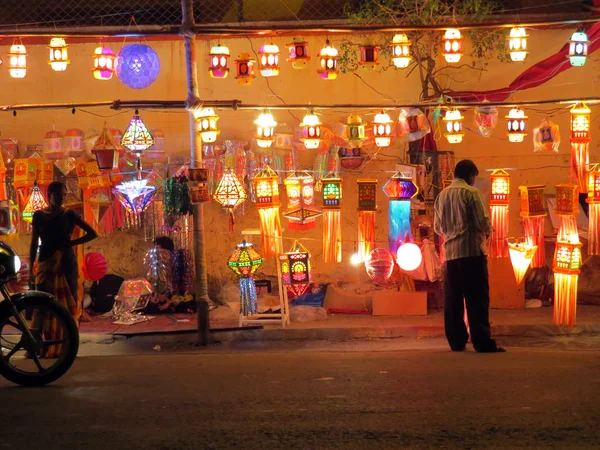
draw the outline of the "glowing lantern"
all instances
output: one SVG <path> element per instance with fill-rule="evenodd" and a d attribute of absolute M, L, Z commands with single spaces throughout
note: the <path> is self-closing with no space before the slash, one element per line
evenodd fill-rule
<path fill-rule="evenodd" d="M 148 185 L 148 179 L 135 179 L 133 180 L 121 183 L 115 186 L 113 193 L 125 208 L 131 217 L 134 226 L 141 226 L 141 218 L 142 214 L 149 206 L 157 192 L 156 186 Z"/>
<path fill-rule="evenodd" d="M 240 300 L 240 315 L 245 316 L 256 314 L 258 311 L 257 297 L 255 284 L 253 276 L 262 263 L 263 259 L 251 243 L 244 241 L 240 244 L 238 244 L 228 260 L 228 267 L 239 276 Z"/>
<path fill-rule="evenodd" d="M 520 239 L 518 240 L 509 240 L 508 242 L 509 254 L 513 268 L 517 285 L 520 285 L 526 273 L 537 250 L 537 246 L 529 244 Z"/>
<path fill-rule="evenodd" d="M 115 72 L 115 61 L 116 57 L 112 49 L 108 47 L 99 46 L 95 49 L 93 57 L 94 65 L 92 71 L 95 79 L 100 80 L 110 80 Z"/>
<path fill-rule="evenodd" d="M 356 147 L 361 147 L 363 143 L 366 139 L 365 132 L 365 127 L 360 116 L 351 115 L 350 117 L 349 115 L 345 124 L 345 134 L 344 138 L 351 146 Z"/>
<path fill-rule="evenodd" d="M 391 142 L 392 126 L 394 122 L 393 122 L 388 114 L 383 111 L 375 115 L 373 122 L 373 130 L 375 141 L 376 146 L 381 147 L 388 147 Z"/>
<path fill-rule="evenodd" d="M 220 45 L 212 47 L 209 54 L 209 73 L 212 78 L 227 78 L 229 72 L 229 68 L 227 67 L 230 54 L 228 47 Z"/>
<path fill-rule="evenodd" d="M 35 212 L 47 208 L 48 204 L 45 199 L 36 182 L 35 182 L 31 193 L 23 209 L 22 216 L 26 222 L 31 223 Z"/>
<path fill-rule="evenodd" d="M 413 271 L 420 267 L 422 260 L 422 254 L 420 248 L 415 244 L 411 242 L 406 242 L 401 244 L 397 251 L 397 256 L 396 260 L 398 264 L 401 269 L 408 272 Z"/>
<path fill-rule="evenodd" d="M 412 59 L 411 52 L 410 48 L 411 48 L 412 43 L 404 33 L 394 35 L 391 46 L 392 54 L 391 60 L 395 67 L 400 68 L 404 68 L 408 67 Z"/>
<path fill-rule="evenodd" d="M 49 58 L 48 62 L 51 67 L 54 71 L 65 71 L 70 61 L 68 58 L 68 54 L 67 45 L 64 38 L 52 38 L 48 47 L 49 51 Z"/>
<path fill-rule="evenodd" d="M 339 58 L 338 50 L 331 46 L 329 40 L 326 40 L 326 44 L 320 51 L 318 55 L 320 62 L 320 66 L 317 71 L 321 79 L 332 80 L 336 79 L 339 72 L 337 68 L 337 62 Z"/>
<path fill-rule="evenodd" d="M 377 207 L 377 179 L 357 179 L 358 189 L 358 249 L 357 253 L 361 261 L 366 260 L 371 251 L 375 248 L 376 242 L 376 232 L 375 223 Z"/>
<path fill-rule="evenodd" d="M 507 206 L 509 204 L 510 182 L 510 176 L 505 170 L 501 169 L 497 169 L 492 172 L 491 177 L 491 193 L 490 204 L 493 205 Z"/>
<path fill-rule="evenodd" d="M 573 107 L 570 112 L 571 132 L 571 142 L 589 142 L 590 138 L 590 132 L 591 110 L 583 103 L 579 103 Z"/>
<path fill-rule="evenodd" d="M 274 140 L 274 129 L 277 125 L 271 113 L 266 110 L 260 114 L 258 119 L 253 122 L 257 125 L 256 141 L 259 147 L 264 148 L 268 148 L 273 144 Z"/>
<path fill-rule="evenodd" d="M 587 192 L 588 184 L 589 151 L 590 133 L 591 111 L 584 103 L 579 103 L 571 109 L 570 114 L 571 136 L 570 134 L 571 158 L 571 177 L 576 180 L 580 193 L 584 194 Z"/>
<path fill-rule="evenodd" d="M 241 53 L 235 61 L 237 74 L 236 74 L 235 78 L 241 86 L 242 85 L 247 86 L 251 85 L 253 81 L 256 76 L 254 70 L 254 65 L 256 61 L 250 57 L 250 55 L 246 53 Z"/>
<path fill-rule="evenodd" d="M 195 111 L 194 114 L 195 118 L 198 123 L 199 127 L 199 132 L 204 143 L 211 143 L 216 141 L 217 137 L 220 133 L 220 131 L 217 126 L 217 122 L 219 119 L 219 117 L 212 108 L 205 108 L 199 111 Z"/>
<path fill-rule="evenodd" d="M 410 215 L 411 199 L 415 197 L 418 193 L 418 188 L 414 183 L 412 178 L 397 171 L 388 181 L 383 187 L 383 191 L 390 200 L 389 207 L 389 216 L 388 237 L 390 252 L 396 253 L 400 245 L 406 237 L 412 237 L 410 225 Z"/>
<path fill-rule="evenodd" d="M 462 56 L 462 45 L 463 39 L 459 30 L 455 29 L 447 29 L 444 35 L 443 40 L 443 49 L 442 53 L 445 59 L 449 63 L 458 63 Z"/>
<path fill-rule="evenodd" d="M 350 263 L 353 265 L 358 265 L 362 263 L 363 261 L 363 259 L 359 253 L 355 253 L 351 256 Z"/>
<path fill-rule="evenodd" d="M 285 285 L 298 297 L 304 294 L 309 286 L 311 281 L 310 272 L 311 268 L 309 251 L 299 242 L 295 240 L 290 251 L 279 256 L 279 260 L 282 276 L 282 283 Z"/>
<path fill-rule="evenodd" d="M 533 142 L 534 140 L 534 151 L 537 152 L 541 151 L 550 152 L 558 152 L 560 144 L 560 137 L 559 126 L 555 124 L 549 119 L 545 118 L 538 128 L 534 129 Z"/>
<path fill-rule="evenodd" d="M 589 205 L 589 217 L 588 240 L 588 255 L 600 255 L 600 164 L 596 164 L 590 168 L 588 175 L 588 197 L 586 200 Z"/>
<path fill-rule="evenodd" d="M 446 112 L 443 121 L 445 122 L 445 126 L 446 130 L 444 134 L 450 144 L 454 144 L 462 142 L 464 135 L 463 128 L 463 124 L 464 118 L 461 113 L 458 109 L 454 109 Z"/>
<path fill-rule="evenodd" d="M 279 75 L 280 71 L 279 64 L 279 53 L 280 55 L 279 46 L 271 44 L 269 45 L 263 45 L 260 49 L 258 53 L 259 59 L 259 65 L 261 73 L 264 77 L 273 77 Z"/>
<path fill-rule="evenodd" d="M 319 119 L 317 115 L 311 110 L 309 114 L 305 115 L 301 124 L 300 125 L 302 128 L 302 136 L 301 140 L 304 144 L 307 149 L 314 149 L 318 148 L 323 139 L 322 134 L 321 128 L 322 124 Z"/>
<path fill-rule="evenodd" d="M 90 252 L 84 255 L 83 268 L 84 278 L 88 281 L 98 281 L 106 275 L 108 269 L 107 264 L 106 258 L 101 254 L 97 252 Z"/>
<path fill-rule="evenodd" d="M 307 52 L 307 48 L 308 44 L 304 41 L 298 41 L 294 40 L 294 41 L 286 45 L 289 51 L 287 62 L 292 64 L 293 69 L 303 69 L 306 65 L 310 58 Z"/>
<path fill-rule="evenodd" d="M 508 250 L 506 240 L 508 236 L 509 224 L 508 220 L 509 214 L 510 175 L 504 169 L 495 169 L 490 176 L 491 183 L 490 206 L 490 213 L 493 231 L 490 240 L 490 257 L 503 257 L 508 256 Z"/>
<path fill-rule="evenodd" d="M 11 77 L 19 79 L 25 77 L 27 73 L 27 51 L 24 45 L 19 41 L 17 45 L 16 40 L 11 47 L 8 53 L 9 61 L 9 72 Z"/>
<path fill-rule="evenodd" d="M 150 46 L 143 44 L 129 44 L 121 48 L 117 55 L 115 68 L 115 72 L 119 80 L 125 85 L 134 89 L 142 89 L 151 85 L 156 79 L 160 71 L 160 60 L 157 53 Z"/>
<path fill-rule="evenodd" d="M 368 275 L 376 284 L 383 284 L 388 280 L 392 274 L 394 267 L 394 260 L 389 251 L 383 248 L 375 248 L 369 255 L 365 262 L 365 268 Z"/>
<path fill-rule="evenodd" d="M 315 228 L 316 224 L 315 218 L 323 214 L 314 207 L 315 203 L 314 192 L 314 179 L 309 173 L 305 172 L 300 174 L 293 174 L 287 177 L 284 181 L 288 200 L 288 210 L 283 213 L 283 216 L 290 220 L 288 227 L 291 230 L 303 231 Z"/>
<path fill-rule="evenodd" d="M 528 118 L 525 114 L 523 110 L 519 108 L 512 108 L 506 117 L 507 121 L 507 134 L 509 141 L 514 143 L 523 142 L 525 136 L 527 136 L 526 127 L 526 122 Z"/>
<path fill-rule="evenodd" d="M 227 210 L 229 211 L 230 217 L 230 230 L 233 231 L 234 219 L 233 213 L 234 209 L 245 201 L 247 197 L 246 191 L 235 175 L 235 174 L 228 170 L 223 176 L 218 185 L 212 197 Z"/>
<path fill-rule="evenodd" d="M 588 51 L 588 44 L 590 43 L 587 36 L 585 32 L 581 31 L 576 31 L 571 37 L 569 44 L 569 50 L 568 55 L 570 62 L 572 66 L 583 66 L 586 62 Z"/>
<path fill-rule="evenodd" d="M 403 109 L 399 112 L 397 129 L 399 137 L 406 139 L 411 142 L 421 139 L 427 135 L 431 130 L 428 120 L 424 113 L 418 108 L 409 108 L 407 109 Z"/>
<path fill-rule="evenodd" d="M 363 45 L 360 49 L 360 57 L 359 66 L 368 71 L 372 71 L 376 69 L 379 65 L 378 58 L 378 52 L 381 48 L 377 46 L 370 43 Z"/>
<path fill-rule="evenodd" d="M 520 191 L 521 205 L 520 215 L 523 219 L 523 224 L 526 242 L 530 246 L 536 246 L 537 250 L 532 261 L 532 268 L 544 267 L 545 263 L 545 221 L 546 215 L 544 201 L 544 185 L 531 185 L 529 186 L 519 186 Z"/>
<path fill-rule="evenodd" d="M 476 108 L 474 114 L 474 124 L 476 127 L 479 134 L 486 138 L 491 136 L 498 123 L 498 111 L 496 107 L 484 105 Z"/>
<path fill-rule="evenodd" d="M 509 36 L 509 50 L 512 61 L 517 62 L 521 62 L 525 61 L 528 53 L 527 48 L 527 40 L 528 36 L 526 32 L 525 28 L 520 27 L 516 27 L 511 29 Z"/>
<path fill-rule="evenodd" d="M 62 146 L 63 136 L 61 132 L 55 130 L 51 130 L 46 133 L 44 138 L 43 151 L 44 157 L 48 159 L 61 159 L 63 151 Z"/>
<path fill-rule="evenodd" d="M 342 179 L 334 173 L 330 172 L 326 176 L 322 178 L 323 210 L 323 259 L 325 263 L 330 262 L 340 263 L 342 259 L 342 238 L 341 215 L 342 183 Z"/>
<path fill-rule="evenodd" d="M 560 215 L 577 215 L 579 212 L 577 186 L 569 184 L 560 184 L 555 186 L 556 190 L 556 213 Z"/>
<path fill-rule="evenodd" d="M 121 139 L 121 144 L 132 152 L 135 153 L 142 153 L 154 144 L 154 138 L 139 115 L 134 115 Z"/>

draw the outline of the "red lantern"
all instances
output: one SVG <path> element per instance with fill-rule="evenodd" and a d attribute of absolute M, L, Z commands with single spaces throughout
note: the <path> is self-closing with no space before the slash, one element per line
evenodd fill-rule
<path fill-rule="evenodd" d="M 95 252 L 91 252 L 86 254 L 84 258 L 83 269 L 84 276 L 87 281 L 98 281 L 106 275 L 107 271 L 107 263 L 106 259 L 102 254 Z"/>

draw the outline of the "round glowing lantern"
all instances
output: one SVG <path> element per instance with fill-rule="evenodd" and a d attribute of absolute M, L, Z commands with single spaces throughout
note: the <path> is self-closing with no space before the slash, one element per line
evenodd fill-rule
<path fill-rule="evenodd" d="M 332 80 L 336 79 L 339 72 L 337 68 L 337 62 L 339 58 L 338 50 L 331 46 L 329 40 L 327 40 L 325 45 L 320 51 L 318 55 L 320 62 L 320 66 L 317 71 L 320 77 L 325 80 Z"/>
<path fill-rule="evenodd" d="M 576 31 L 571 37 L 569 44 L 569 50 L 568 55 L 570 62 L 572 66 L 583 66 L 585 63 L 587 58 L 589 41 L 586 33 L 582 31 Z"/>
<path fill-rule="evenodd" d="M 591 111 L 584 103 L 579 103 L 573 107 L 570 112 L 571 132 L 571 142 L 589 142 L 590 138 L 590 133 Z"/>
<path fill-rule="evenodd" d="M 394 268 L 394 261 L 393 257 L 387 249 L 381 248 L 376 248 L 370 253 L 365 262 L 365 266 L 367 274 L 374 282 L 379 284 L 384 283 L 390 278 Z"/>
<path fill-rule="evenodd" d="M 506 117 L 507 121 L 507 134 L 509 141 L 514 143 L 523 142 L 524 138 L 528 133 L 525 131 L 526 127 L 526 122 L 528 118 L 525 114 L 523 110 L 519 108 L 513 108 Z"/>
<path fill-rule="evenodd" d="M 258 53 L 259 59 L 259 65 L 262 76 L 267 77 L 271 77 L 278 76 L 280 72 L 279 61 L 279 56 L 280 52 L 278 46 L 273 44 L 268 44 L 261 47 Z"/>
<path fill-rule="evenodd" d="M 9 72 L 11 77 L 19 79 L 25 77 L 27 73 L 27 51 L 25 47 L 22 43 L 15 43 L 10 47 L 10 51 L 8 52 L 9 62 Z"/>
<path fill-rule="evenodd" d="M 194 115 L 199 127 L 199 132 L 204 143 L 211 143 L 216 141 L 217 137 L 220 133 L 220 131 L 217 126 L 217 122 L 219 119 L 219 117 L 212 108 L 204 108 L 204 109 L 194 112 Z"/>
<path fill-rule="evenodd" d="M 401 269 L 408 272 L 416 270 L 421 265 L 422 259 L 422 254 L 420 248 L 415 244 L 411 242 L 406 242 L 401 244 L 397 251 L 397 263 Z"/>
<path fill-rule="evenodd" d="M 371 43 L 363 45 L 360 49 L 360 57 L 359 66 L 368 71 L 373 71 L 379 66 L 378 57 L 379 47 Z"/>
<path fill-rule="evenodd" d="M 317 115 L 311 110 L 309 114 L 305 115 L 301 124 L 300 125 L 302 128 L 302 136 L 301 140 L 304 144 L 305 148 L 310 149 L 317 149 L 322 141 L 323 140 L 321 128 L 322 124 L 319 119 Z"/>
<path fill-rule="evenodd" d="M 101 254 L 97 252 L 91 252 L 84 255 L 83 270 L 84 278 L 88 281 L 97 281 L 101 279 L 106 275 L 107 271 L 107 262 L 105 257 Z"/>
<path fill-rule="evenodd" d="M 235 78 L 240 85 L 247 86 L 251 85 L 253 81 L 256 76 L 255 74 L 254 67 L 256 61 L 250 57 L 250 55 L 246 53 L 241 53 L 235 61 L 237 74 L 236 74 Z"/>
<path fill-rule="evenodd" d="M 66 42 L 64 38 L 52 38 L 48 47 L 49 51 L 49 58 L 48 62 L 51 67 L 54 71 L 65 71 L 70 61 L 68 58 L 68 51 Z"/>
<path fill-rule="evenodd" d="M 228 74 L 229 74 L 228 61 L 230 54 L 228 47 L 220 45 L 212 47 L 209 54 L 209 73 L 212 78 L 227 78 Z"/>
<path fill-rule="evenodd" d="M 442 53 L 445 59 L 449 63 L 458 63 L 462 56 L 462 46 L 463 38 L 459 30 L 455 29 L 447 29 L 443 38 L 443 51 Z"/>
<path fill-rule="evenodd" d="M 292 42 L 286 45 L 288 49 L 288 55 L 287 62 L 292 64 L 293 69 L 303 69 L 306 65 L 310 58 L 307 52 L 307 48 L 308 44 L 304 41 L 296 41 L 295 38 Z"/>
<path fill-rule="evenodd" d="M 462 142 L 464 135 L 463 128 L 463 124 L 464 118 L 461 113 L 458 109 L 454 109 L 446 112 L 444 119 L 446 131 L 444 133 L 444 134 L 450 144 L 454 144 Z"/>
<path fill-rule="evenodd" d="M 509 51 L 512 61 L 517 62 L 521 62 L 525 61 L 528 53 L 527 48 L 527 40 L 528 36 L 526 32 L 525 28 L 520 27 L 516 27 L 511 29 L 509 36 Z"/>
<path fill-rule="evenodd" d="M 407 68 L 412 60 L 411 52 L 410 48 L 411 48 L 412 43 L 404 33 L 394 35 L 392 42 L 390 46 L 392 51 L 392 55 L 391 60 L 395 67 L 400 68 Z"/>
<path fill-rule="evenodd" d="M 94 65 L 92 71 L 95 79 L 100 80 L 110 80 L 115 72 L 115 61 L 116 57 L 112 49 L 108 47 L 99 46 L 95 49 L 93 57 Z"/>
<path fill-rule="evenodd" d="M 277 125 L 271 113 L 266 110 L 253 122 L 257 125 L 256 141 L 259 147 L 263 148 L 267 148 L 271 146 L 274 141 L 274 129 Z"/>
<path fill-rule="evenodd" d="M 144 44 L 131 44 L 125 46 L 118 52 L 115 70 L 117 76 L 120 81 L 127 86 L 134 89 L 142 89 L 151 85 L 156 79 L 160 71 L 160 60 L 157 53 L 149 46 Z"/>
<path fill-rule="evenodd" d="M 394 122 L 393 122 L 388 114 L 382 111 L 375 115 L 373 122 L 373 130 L 375 141 L 376 146 L 381 147 L 387 147 L 390 145 L 391 141 L 392 126 Z"/>

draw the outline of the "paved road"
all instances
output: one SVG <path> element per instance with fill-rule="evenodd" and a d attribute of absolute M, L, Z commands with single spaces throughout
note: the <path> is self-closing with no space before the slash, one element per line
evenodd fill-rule
<path fill-rule="evenodd" d="M 477 354 L 472 351 L 456 354 L 429 344 L 420 350 L 376 351 L 363 343 L 357 351 L 343 351 L 339 346 L 314 348 L 307 346 L 266 350 L 213 348 L 206 352 L 157 353 L 132 356 L 80 357 L 70 374 L 53 386 L 40 389 L 20 389 L 0 380 L 0 449 L 75 449 L 79 450 L 196 449 L 328 449 L 515 448 L 600 449 L 600 352 L 597 348 L 571 351 L 552 348 L 511 348 L 507 354 Z"/>

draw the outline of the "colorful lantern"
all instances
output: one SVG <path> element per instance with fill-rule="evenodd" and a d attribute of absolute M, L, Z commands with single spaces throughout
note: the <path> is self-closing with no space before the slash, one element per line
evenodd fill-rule
<path fill-rule="evenodd" d="M 254 70 L 254 65 L 256 61 L 250 57 L 250 55 L 246 53 L 241 53 L 235 61 L 237 74 L 236 74 L 235 78 L 241 86 L 242 85 L 247 86 L 251 85 L 253 81 L 256 76 Z"/>
<path fill-rule="evenodd" d="M 600 255 L 600 164 L 596 164 L 590 168 L 588 175 L 588 186 L 587 190 L 588 196 L 586 200 L 589 205 L 589 216 L 588 239 L 588 255 Z"/>
<path fill-rule="evenodd" d="M 569 41 L 569 46 L 568 57 L 572 66 L 583 66 L 585 63 L 587 58 L 589 41 L 586 33 L 582 31 L 576 31 L 571 37 Z"/>
<path fill-rule="evenodd" d="M 369 43 L 360 47 L 360 60 L 358 64 L 362 68 L 367 71 L 373 71 L 379 66 L 378 57 L 379 47 L 371 43 Z"/>
<path fill-rule="evenodd" d="M 230 231 L 233 232 L 234 220 L 233 212 L 235 208 L 243 203 L 247 197 L 246 191 L 235 175 L 229 170 L 224 173 L 212 197 L 227 210 L 229 211 L 230 217 Z"/>
<path fill-rule="evenodd" d="M 93 281 L 98 281 L 106 275 L 107 271 L 107 262 L 105 257 L 101 253 L 95 252 L 89 252 L 84 256 L 83 267 L 83 272 L 85 280 L 95 282 Z"/>
<path fill-rule="evenodd" d="M 72 157 L 78 157 L 82 155 L 83 149 L 83 140 L 84 134 L 82 130 L 78 129 L 68 129 L 65 134 L 63 142 L 63 148 L 66 155 Z"/>
<path fill-rule="evenodd" d="M 105 127 L 92 148 L 91 152 L 95 155 L 99 170 L 112 170 L 118 167 L 119 155 L 123 148 L 117 143 L 112 135 L 106 127 Z"/>
<path fill-rule="evenodd" d="M 342 261 L 342 238 L 341 215 L 342 180 L 336 173 L 330 172 L 322 178 L 323 210 L 323 259 L 325 263 L 332 262 L 338 263 Z"/>
<path fill-rule="evenodd" d="M 424 138 L 431 130 L 428 120 L 424 113 L 418 108 L 409 108 L 407 109 L 402 109 L 399 114 L 397 128 L 399 137 L 407 139 L 410 143 Z"/>
<path fill-rule="evenodd" d="M 151 85 L 156 79 L 160 71 L 160 60 L 157 53 L 150 47 L 144 44 L 130 44 L 121 48 L 117 55 L 115 70 L 117 76 L 120 81 L 127 86 L 133 89 L 142 89 Z"/>
<path fill-rule="evenodd" d="M 46 159 L 56 160 L 61 158 L 63 154 L 62 144 L 63 136 L 61 132 L 53 129 L 53 130 L 47 132 L 44 137 L 43 154 Z"/>
<path fill-rule="evenodd" d="M 106 213 L 112 205 L 112 201 L 105 193 L 99 192 L 91 196 L 87 201 L 87 202 L 91 207 L 96 227 L 99 227 L 100 223 L 104 217 Z"/>
<path fill-rule="evenodd" d="M 522 239 L 509 239 L 508 244 L 509 254 L 513 268 L 517 285 L 520 285 L 526 273 L 537 250 L 537 246 L 530 244 Z"/>
<path fill-rule="evenodd" d="M 544 202 L 544 191 L 545 185 L 533 185 L 529 186 L 519 186 L 521 205 L 520 215 L 523 219 L 523 225 L 526 242 L 529 247 L 538 247 L 535 253 L 531 264 L 532 268 L 539 268 L 545 266 L 545 235 L 544 231 L 546 214 Z"/>
<path fill-rule="evenodd" d="M 480 135 L 487 138 L 491 136 L 498 123 L 498 111 L 496 107 L 484 105 L 476 108 L 474 114 L 474 124 L 476 128 Z"/>
<path fill-rule="evenodd" d="M 34 185 L 30 195 L 23 209 L 22 216 L 24 221 L 31 223 L 33 219 L 33 216 L 36 211 L 42 210 L 48 207 L 48 204 L 37 184 L 37 182 L 34 182 Z"/>
<path fill-rule="evenodd" d="M 229 74 L 228 61 L 230 54 L 228 47 L 219 44 L 211 48 L 209 55 L 209 73 L 212 78 L 227 78 L 228 74 Z"/>
<path fill-rule="evenodd" d="M 417 245 L 412 242 L 405 242 L 400 245 L 397 251 L 396 257 L 396 261 L 399 267 L 406 272 L 410 272 L 415 270 L 419 268 L 422 262 L 422 256 L 421 249 Z"/>
<path fill-rule="evenodd" d="M 113 193 L 125 208 L 131 217 L 131 222 L 136 226 L 141 226 L 141 214 L 145 211 L 152 201 L 157 191 L 156 186 L 147 185 L 148 179 L 137 179 L 130 181 L 124 182 L 115 186 Z"/>
<path fill-rule="evenodd" d="M 338 50 L 331 46 L 329 40 L 326 40 L 325 46 L 319 51 L 318 57 L 320 62 L 320 66 L 317 71 L 321 79 L 328 80 L 332 80 L 336 79 L 339 72 L 337 67 L 337 63 L 339 58 Z"/>
<path fill-rule="evenodd" d="M 49 58 L 48 62 L 51 67 L 54 71 L 65 71 L 70 61 L 68 58 L 68 53 L 67 46 L 66 42 L 64 38 L 52 38 L 48 47 L 49 51 Z"/>
<path fill-rule="evenodd" d="M 511 29 L 509 36 L 509 51 L 512 61 L 517 62 L 524 62 L 526 58 L 528 53 L 527 48 L 527 40 L 528 36 L 526 32 L 525 28 L 520 27 L 516 27 Z"/>
<path fill-rule="evenodd" d="M 239 277 L 240 297 L 240 314 L 243 316 L 250 316 L 258 313 L 258 304 L 255 284 L 253 276 L 262 263 L 263 259 L 251 243 L 244 241 L 238 245 L 228 260 L 228 267 Z"/>
<path fill-rule="evenodd" d="M 256 140 L 259 147 L 264 148 L 269 148 L 273 144 L 274 140 L 274 130 L 277 125 L 271 113 L 265 110 L 260 115 L 258 119 L 253 122 L 257 125 Z"/>
<path fill-rule="evenodd" d="M 456 144 L 462 142 L 464 135 L 463 128 L 463 124 L 464 118 L 461 113 L 458 109 L 454 109 L 447 111 L 443 119 L 445 126 L 445 130 L 444 135 L 447 139 L 450 144 Z"/>
<path fill-rule="evenodd" d="M 350 115 L 347 119 L 345 126 L 345 133 L 344 137 L 347 142 L 353 147 L 361 147 L 363 143 L 366 139 L 365 132 L 365 126 L 362 121 L 361 117 L 357 115 Z"/>
<path fill-rule="evenodd" d="M 389 209 L 389 220 L 388 237 L 390 252 L 396 253 L 399 247 L 406 238 L 412 239 L 412 234 L 410 226 L 410 217 L 411 199 L 415 197 L 418 193 L 418 188 L 414 183 L 411 177 L 398 172 L 396 172 L 383 187 L 383 191 L 390 200 Z"/>
<path fill-rule="evenodd" d="M 311 269 L 310 258 L 311 256 L 308 250 L 299 242 L 295 240 L 289 252 L 279 255 L 279 260 L 282 277 L 282 283 L 298 297 L 305 293 L 311 282 L 311 278 L 310 273 Z"/>
<path fill-rule="evenodd" d="M 490 215 L 493 231 L 490 238 L 490 257 L 504 257 L 508 256 L 507 240 L 509 228 L 509 211 L 510 175 L 504 169 L 495 169 L 490 176 L 491 185 L 490 204 Z"/>
<path fill-rule="evenodd" d="M 28 70 L 27 65 L 27 51 L 25 47 L 20 40 L 15 40 L 8 53 L 9 61 L 9 73 L 12 77 L 17 79 L 24 78 L 26 75 Z"/>
<path fill-rule="evenodd" d="M 314 178 L 306 172 L 298 174 L 293 173 L 284 180 L 288 201 L 288 210 L 283 213 L 283 216 L 289 220 L 288 228 L 291 230 L 302 231 L 316 228 L 316 217 L 321 216 L 323 213 L 314 208 L 315 203 L 314 190 Z"/>
<path fill-rule="evenodd" d="M 387 282 L 393 272 L 394 266 L 394 261 L 393 257 L 389 251 L 383 248 L 375 248 L 369 255 L 365 262 L 365 268 L 368 275 L 375 283 L 380 284 Z"/>
<path fill-rule="evenodd" d="M 321 128 L 322 124 L 317 116 L 312 109 L 309 114 L 305 115 L 301 124 L 300 125 L 302 128 L 302 136 L 301 140 L 304 144 L 307 149 L 317 149 L 322 141 L 323 140 Z"/>
<path fill-rule="evenodd" d="M 404 33 L 394 35 L 392 42 L 390 46 L 392 51 L 392 55 L 391 60 L 395 67 L 400 68 L 406 68 L 409 66 L 412 59 L 411 51 L 411 47 L 412 43 Z"/>
<path fill-rule="evenodd" d="M 534 129 L 534 133 L 533 137 L 534 143 L 534 151 L 537 152 L 541 151 L 550 152 L 558 152 L 560 144 L 560 137 L 559 126 L 555 124 L 549 119 L 545 118 L 538 128 Z"/>
<path fill-rule="evenodd" d="M 141 118 L 136 111 L 136 113 L 131 120 L 121 140 L 121 144 L 132 152 L 138 154 L 142 153 L 153 145 L 155 141 L 152 135 Z"/>
<path fill-rule="evenodd" d="M 269 45 L 263 45 L 260 49 L 258 53 L 259 59 L 259 65 L 262 76 L 267 77 L 271 77 L 278 76 L 280 72 L 279 61 L 279 57 L 280 53 L 278 45 L 271 44 Z"/>
<path fill-rule="evenodd" d="M 308 43 L 304 41 L 296 41 L 295 38 L 292 42 L 286 45 L 289 52 L 287 62 L 292 64 L 293 69 L 304 69 L 307 63 L 311 59 L 308 55 L 307 50 Z"/>
<path fill-rule="evenodd" d="M 375 223 L 377 207 L 377 179 L 357 179 L 358 191 L 358 248 L 357 253 L 361 261 L 365 261 L 371 252 L 375 248 L 376 242 L 376 232 Z"/>
<path fill-rule="evenodd" d="M 522 142 L 527 135 L 526 128 L 526 122 L 528 118 L 525 114 L 523 110 L 519 108 L 512 108 L 506 117 L 507 121 L 507 134 L 509 141 L 515 143 Z"/>
<path fill-rule="evenodd" d="M 391 142 L 392 126 L 394 122 L 393 122 L 388 114 L 383 111 L 375 115 L 373 122 L 373 132 L 375 139 L 375 143 L 377 147 L 388 147 Z"/>
<path fill-rule="evenodd" d="M 590 132 L 591 112 L 587 106 L 583 103 L 579 103 L 571 109 L 570 115 L 571 135 L 570 133 L 571 149 L 571 178 L 576 180 L 580 193 L 584 194 L 587 193 L 588 185 L 589 146 L 590 138 Z"/>
<path fill-rule="evenodd" d="M 462 56 L 462 47 L 463 39 L 459 30 L 455 29 L 447 29 L 444 35 L 443 40 L 443 49 L 442 53 L 445 59 L 449 63 L 458 63 Z"/>
<path fill-rule="evenodd" d="M 253 177 L 253 185 L 256 202 L 256 206 L 259 212 L 263 254 L 265 258 L 274 256 L 280 252 L 280 243 L 282 234 L 279 213 L 280 200 L 279 199 L 279 187 L 278 185 L 279 175 L 268 166 L 266 166 Z"/>
<path fill-rule="evenodd" d="M 211 143 L 216 141 L 217 137 L 220 133 L 220 131 L 217 126 L 217 122 L 219 119 L 219 117 L 212 108 L 204 108 L 199 111 L 194 111 L 194 115 L 197 122 L 198 122 L 199 132 L 204 143 Z"/>
<path fill-rule="evenodd" d="M 95 49 L 93 57 L 94 67 L 92 71 L 95 79 L 100 80 L 110 80 L 115 72 L 115 63 L 116 57 L 113 50 L 108 47 L 99 46 Z"/>

